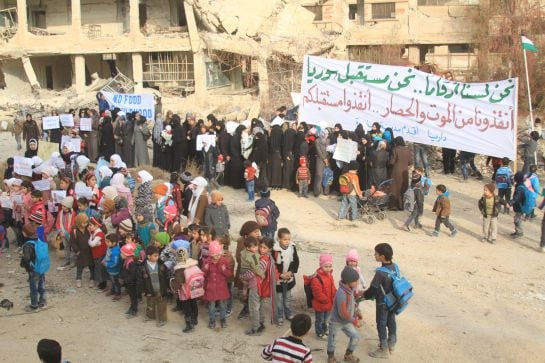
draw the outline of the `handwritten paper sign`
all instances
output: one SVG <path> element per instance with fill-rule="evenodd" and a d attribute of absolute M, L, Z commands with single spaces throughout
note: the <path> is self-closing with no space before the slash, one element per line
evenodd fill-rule
<path fill-rule="evenodd" d="M 51 116 L 47 117 L 43 117 L 42 120 L 42 128 L 45 130 L 55 129 L 59 129 L 60 127 L 60 121 L 59 116 Z"/>
<path fill-rule="evenodd" d="M 64 190 L 55 190 L 53 191 L 52 192 L 52 199 L 55 204 L 58 204 L 62 202 L 66 197 L 66 191 Z"/>
<path fill-rule="evenodd" d="M 335 151 L 333 155 L 333 159 L 341 161 L 348 163 L 353 160 L 355 160 L 357 156 L 358 144 L 351 140 L 347 140 L 338 138 L 336 146 Z"/>
<path fill-rule="evenodd" d="M 67 143 L 71 145 L 72 151 L 77 152 L 77 153 L 81 152 L 81 138 L 78 137 L 74 138 L 68 135 L 63 135 L 61 139 L 61 145 L 63 146 Z"/>
<path fill-rule="evenodd" d="M 93 191 L 92 188 L 86 186 L 82 186 L 76 185 L 75 192 L 75 193 L 78 198 L 83 197 L 83 198 L 92 199 L 93 195 Z"/>
<path fill-rule="evenodd" d="M 60 114 L 59 116 L 61 122 L 64 127 L 73 127 L 74 125 L 73 115 L 71 114 Z"/>
<path fill-rule="evenodd" d="M 80 120 L 80 124 L 79 129 L 82 131 L 92 131 L 92 119 L 90 118 L 81 118 Z"/>
<path fill-rule="evenodd" d="M 305 55 L 303 71 L 299 120 L 305 121 L 326 120 L 331 128 L 339 121 L 345 129 L 354 130 L 359 123 L 370 129 L 375 121 L 381 124 L 382 128 L 391 127 L 395 136 L 401 136 L 408 141 L 451 148 L 493 156 L 514 158 L 517 111 L 517 78 L 485 83 L 462 83 L 419 71 L 413 68 L 370 64 L 329 59 Z"/>
<path fill-rule="evenodd" d="M 14 172 L 20 175 L 25 176 L 32 177 L 32 168 L 33 164 L 32 159 L 19 156 L 14 156 Z"/>
<path fill-rule="evenodd" d="M 40 141 L 38 152 L 38 156 L 43 160 L 47 160 L 51 158 L 51 154 L 54 152 L 59 152 L 59 144 L 46 141 Z"/>
<path fill-rule="evenodd" d="M 196 142 L 196 150 L 198 151 L 202 150 L 205 144 L 209 146 L 215 146 L 216 144 L 216 136 L 214 135 L 205 134 L 203 135 L 197 135 Z"/>
<path fill-rule="evenodd" d="M 3 208 L 9 209 L 13 209 L 13 203 L 11 199 L 7 196 L 1 196 L 0 199 L 0 206 Z"/>
<path fill-rule="evenodd" d="M 44 191 L 49 190 L 50 190 L 50 181 L 46 179 L 44 180 L 40 180 L 32 182 L 33 185 L 36 190 Z"/>
<path fill-rule="evenodd" d="M 133 112 L 138 112 L 149 120 L 155 120 L 155 102 L 153 94 L 121 94 L 102 91 L 102 92 L 109 104 L 111 109 L 118 107 L 119 109 L 127 114 Z"/>

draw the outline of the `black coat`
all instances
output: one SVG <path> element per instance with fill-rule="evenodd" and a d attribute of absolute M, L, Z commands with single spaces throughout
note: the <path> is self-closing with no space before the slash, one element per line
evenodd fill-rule
<path fill-rule="evenodd" d="M 182 161 L 187 160 L 188 148 L 188 141 L 186 137 L 186 133 L 184 127 L 180 125 L 173 125 L 173 129 L 172 158 L 172 171 L 180 171 L 182 165 Z"/>
<path fill-rule="evenodd" d="M 243 158 L 241 154 L 241 134 L 236 134 L 229 140 L 229 155 L 230 157 L 229 168 L 225 171 L 228 176 L 226 179 L 230 181 L 232 187 L 236 189 L 244 188 L 245 184 L 243 179 L 244 171 L 243 162 Z"/>
<path fill-rule="evenodd" d="M 99 151 L 102 156 L 107 160 L 109 160 L 111 156 L 115 153 L 115 145 L 113 127 L 110 121 L 104 122 L 100 130 L 100 146 Z"/>
<path fill-rule="evenodd" d="M 140 269 L 142 277 L 142 289 L 145 294 L 149 294 L 153 295 L 157 292 L 153 288 L 150 275 L 147 267 L 147 263 L 145 260 L 143 263 L 138 265 Z M 160 288 L 159 294 L 163 297 L 167 297 L 168 279 L 168 272 L 162 261 L 158 259 L 158 273 Z"/>

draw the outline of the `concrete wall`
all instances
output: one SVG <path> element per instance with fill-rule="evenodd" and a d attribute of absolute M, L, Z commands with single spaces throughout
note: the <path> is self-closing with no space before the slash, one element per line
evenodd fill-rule
<path fill-rule="evenodd" d="M 25 73 L 22 63 L 20 59 L 9 59 L 1 61 L 1 68 L 4 73 L 4 77 L 6 85 L 6 89 L 12 94 L 25 93 L 29 93 L 31 90 L 30 84 L 28 83 L 28 79 Z"/>
<path fill-rule="evenodd" d="M 166 0 L 148 0 L 143 3 L 146 4 L 147 12 L 147 25 L 165 27 L 169 27 L 171 24 L 171 10 L 170 1 Z"/>
<path fill-rule="evenodd" d="M 44 10 L 46 13 L 46 28 L 49 32 L 62 34 L 70 32 L 71 22 L 71 16 L 68 10 L 68 0 L 49 0 L 45 1 L 33 0 L 27 0 L 28 20 L 29 27 L 32 27 L 32 10 Z"/>
<path fill-rule="evenodd" d="M 100 78 L 106 79 L 110 77 L 110 70 L 108 64 L 102 60 L 102 55 L 86 55 L 85 58 L 85 63 L 86 67 L 90 74 L 97 72 Z"/>
<path fill-rule="evenodd" d="M 102 35 L 115 35 L 122 34 L 124 30 L 128 31 L 128 19 L 129 11 L 128 2 L 125 2 L 125 8 L 116 1 L 90 0 L 81 0 L 81 16 L 82 26 L 92 24 L 101 25 L 101 31 Z"/>
<path fill-rule="evenodd" d="M 72 83 L 72 64 L 69 56 L 50 56 L 48 57 L 34 57 L 30 58 L 36 75 L 41 87 L 45 89 L 47 85 L 46 82 L 46 66 L 52 66 L 53 84 L 53 89 L 59 90 L 71 87 Z"/>

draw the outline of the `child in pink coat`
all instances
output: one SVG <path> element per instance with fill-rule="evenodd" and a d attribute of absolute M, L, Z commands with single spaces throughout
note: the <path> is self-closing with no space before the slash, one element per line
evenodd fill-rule
<path fill-rule="evenodd" d="M 234 267 L 228 258 L 223 255 L 223 249 L 220 243 L 216 241 L 211 241 L 209 245 L 209 257 L 204 261 L 202 269 L 205 275 L 205 292 L 204 299 L 209 302 L 209 329 L 215 329 L 216 323 L 216 301 L 219 305 L 220 311 L 220 320 L 221 328 L 226 328 L 226 307 L 230 294 L 227 283 L 228 279 L 233 276 Z"/>
<path fill-rule="evenodd" d="M 358 304 L 362 301 L 363 292 L 367 287 L 365 279 L 362 274 L 359 265 L 358 267 L 359 261 L 359 257 L 358 253 L 356 249 L 350 249 L 346 257 L 346 265 L 354 269 L 358 272 L 359 276 L 358 284 L 355 290 L 354 295 Z"/>

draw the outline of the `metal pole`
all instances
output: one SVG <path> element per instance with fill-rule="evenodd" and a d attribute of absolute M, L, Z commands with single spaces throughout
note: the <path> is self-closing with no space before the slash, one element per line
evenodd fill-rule
<path fill-rule="evenodd" d="M 532 108 L 531 97 L 529 79 L 528 69 L 527 62 L 526 49 L 523 49 L 523 52 L 524 60 L 526 77 L 527 89 L 528 100 L 530 116 L 530 131 L 534 131 L 534 121 Z M 537 152 L 538 151 L 534 152 L 534 164 L 537 165 Z"/>

